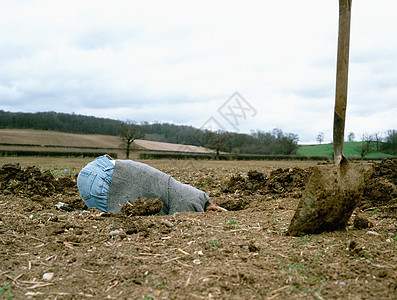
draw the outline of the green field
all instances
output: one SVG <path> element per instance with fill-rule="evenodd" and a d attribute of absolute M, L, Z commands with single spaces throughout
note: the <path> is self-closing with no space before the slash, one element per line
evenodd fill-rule
<path fill-rule="evenodd" d="M 309 145 L 305 146 L 305 145 L 300 146 L 297 152 L 298 155 L 307 156 L 322 156 L 333 157 L 333 144 L 322 144 L 320 145 Z M 362 142 L 344 142 L 344 154 L 346 157 L 357 158 L 361 158 L 361 150 Z M 374 151 L 369 153 L 365 155 L 365 158 L 375 158 L 392 157 L 392 155 Z"/>

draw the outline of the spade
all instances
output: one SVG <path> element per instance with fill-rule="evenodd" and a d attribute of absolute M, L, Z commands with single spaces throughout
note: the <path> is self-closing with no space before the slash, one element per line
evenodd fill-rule
<path fill-rule="evenodd" d="M 351 8 L 352 0 L 339 0 L 339 23 L 336 84 L 334 116 L 333 131 L 334 163 L 330 164 L 317 165 L 314 169 L 311 176 L 308 181 L 299 204 L 286 234 L 296 236 L 307 234 L 318 233 L 344 229 L 353 211 L 358 204 L 363 193 L 365 177 L 370 174 L 371 166 L 360 163 L 353 163 L 347 160 L 343 154 L 343 146 L 347 98 L 350 30 Z"/>

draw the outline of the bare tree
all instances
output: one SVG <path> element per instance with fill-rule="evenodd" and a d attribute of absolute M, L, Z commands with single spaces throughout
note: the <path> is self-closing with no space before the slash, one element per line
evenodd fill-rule
<path fill-rule="evenodd" d="M 126 150 L 126 158 L 128 159 L 130 154 L 131 148 L 131 146 L 136 139 L 144 138 L 145 134 L 142 128 L 134 122 L 130 121 L 127 121 L 127 122 L 120 126 L 118 130 L 122 141 L 121 147 Z"/>
<path fill-rule="evenodd" d="M 205 144 L 206 147 L 212 149 L 216 151 L 216 159 L 219 159 L 220 153 L 220 151 L 225 150 L 226 150 L 227 147 L 226 142 L 230 137 L 230 135 L 220 130 L 216 131 L 205 130 L 204 134 Z"/>
<path fill-rule="evenodd" d="M 373 140 L 375 143 L 377 153 L 378 152 L 380 148 L 380 144 L 382 141 L 383 140 L 381 134 L 378 132 L 377 132 L 373 134 Z"/>
<path fill-rule="evenodd" d="M 324 140 L 324 134 L 323 132 L 319 132 L 319 133 L 316 138 L 316 141 L 320 143 L 318 144 L 322 144 L 322 143 Z"/>
<path fill-rule="evenodd" d="M 362 141 L 360 145 L 358 146 L 357 147 L 360 152 L 361 158 L 363 158 L 368 154 L 373 151 L 374 146 L 373 143 L 374 140 L 372 135 L 366 134 L 364 133 L 362 137 Z"/>
<path fill-rule="evenodd" d="M 355 138 L 355 134 L 352 132 L 349 133 L 347 139 L 348 137 L 348 142 L 353 142 Z"/>

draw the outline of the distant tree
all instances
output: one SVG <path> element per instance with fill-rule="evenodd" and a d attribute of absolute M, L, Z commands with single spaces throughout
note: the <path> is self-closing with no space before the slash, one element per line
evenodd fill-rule
<path fill-rule="evenodd" d="M 324 140 L 324 134 L 323 132 L 319 132 L 319 133 L 316 138 L 316 141 L 320 143 L 318 144 L 322 144 L 322 143 Z"/>
<path fill-rule="evenodd" d="M 382 141 L 382 137 L 380 133 L 378 132 L 377 132 L 373 134 L 373 140 L 375 144 L 376 151 L 378 152 L 380 149 L 380 145 Z"/>
<path fill-rule="evenodd" d="M 5 112 L 4 110 L 0 110 L 0 128 L 11 128 L 12 126 L 12 117 L 11 113 Z"/>
<path fill-rule="evenodd" d="M 282 139 L 281 142 L 284 153 L 282 154 L 296 154 L 298 148 L 298 144 L 299 138 L 297 134 L 291 133 L 286 133 Z"/>
<path fill-rule="evenodd" d="M 373 152 L 374 148 L 373 136 L 368 134 L 363 133 L 361 144 L 356 148 L 360 151 L 361 158 L 363 158 L 368 154 L 372 152 Z"/>
<path fill-rule="evenodd" d="M 270 132 L 266 132 L 259 130 L 255 131 L 251 131 L 251 136 L 257 140 L 257 144 L 254 144 L 255 150 L 250 153 L 267 154 L 281 154 L 288 155 L 295 154 L 298 148 L 298 144 L 299 138 L 297 134 L 289 133 L 284 133 L 280 128 L 275 128 Z"/>
<path fill-rule="evenodd" d="M 381 150 L 386 153 L 394 155 L 397 155 L 397 130 L 388 130 L 385 137 L 384 141 L 381 145 Z"/>
<path fill-rule="evenodd" d="M 65 132 L 75 133 L 94 134 L 115 135 L 118 133 L 117 129 L 123 122 L 116 120 L 101 118 L 97 118 L 92 116 L 88 116 L 72 114 L 59 113 L 51 111 L 47 112 L 27 113 L 16 112 L 18 113 L 1 111 L 0 114 L 0 128 L 36 129 L 37 130 L 51 130 Z"/>
<path fill-rule="evenodd" d="M 216 159 L 219 159 L 220 153 L 220 151 L 224 151 L 228 150 L 227 143 L 226 143 L 230 136 L 229 134 L 225 132 L 220 130 L 216 131 L 205 130 L 204 132 L 204 136 L 205 146 L 210 149 L 212 149 L 216 151 Z"/>
<path fill-rule="evenodd" d="M 127 122 L 120 126 L 118 131 L 122 141 L 121 145 L 124 150 L 125 148 L 126 158 L 128 159 L 130 154 L 131 148 L 131 146 L 136 139 L 144 138 L 145 134 L 142 128 L 134 122 L 130 121 L 127 121 Z"/>
<path fill-rule="evenodd" d="M 349 142 L 353 142 L 355 138 L 355 134 L 352 132 L 351 131 L 348 135 L 348 140 Z"/>

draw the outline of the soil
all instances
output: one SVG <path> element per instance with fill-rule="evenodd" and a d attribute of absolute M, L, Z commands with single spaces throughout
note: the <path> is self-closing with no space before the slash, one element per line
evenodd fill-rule
<path fill-rule="evenodd" d="M 145 216 L 154 215 L 160 212 L 163 207 L 163 203 L 161 199 L 159 198 L 152 198 L 140 197 L 134 201 L 130 201 L 121 208 L 121 212 L 122 217 L 141 216 Z"/>
<path fill-rule="evenodd" d="M 124 207 L 121 213 L 113 215 L 85 207 L 76 187 L 76 173 L 66 171 L 55 174 L 33 166 L 23 167 L 17 164 L 5 164 L 0 169 L 0 298 L 9 299 L 104 299 L 282 299 L 395 299 L 397 294 L 397 160 L 385 160 L 374 164 L 374 172 L 366 183 L 361 203 L 354 211 L 345 230 L 295 237 L 285 235 L 314 165 L 301 166 L 294 162 L 257 163 L 257 168 L 244 162 L 217 162 L 213 163 L 162 161 L 155 166 L 181 181 L 206 191 L 214 203 L 227 208 L 228 212 L 193 213 L 187 212 L 166 216 L 153 215 L 159 208 L 158 199 L 143 199 Z"/>

